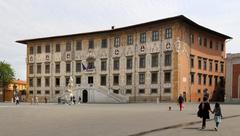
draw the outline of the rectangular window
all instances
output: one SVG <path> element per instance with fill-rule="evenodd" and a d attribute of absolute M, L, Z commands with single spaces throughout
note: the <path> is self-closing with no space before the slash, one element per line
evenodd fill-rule
<path fill-rule="evenodd" d="M 69 73 L 71 72 L 71 63 L 70 62 L 66 62 L 66 72 Z"/>
<path fill-rule="evenodd" d="M 60 93 L 60 91 L 59 90 L 55 90 L 55 95 L 61 94 Z"/>
<path fill-rule="evenodd" d="M 201 80 L 203 79 L 201 79 L 202 75 L 203 74 L 198 74 L 198 84 L 200 85 L 201 84 Z"/>
<path fill-rule="evenodd" d="M 147 55 L 140 55 L 139 58 L 139 68 L 145 68 L 146 64 L 145 60 L 146 56 Z"/>
<path fill-rule="evenodd" d="M 60 44 L 56 44 L 55 48 L 55 52 L 60 52 L 61 50 Z"/>
<path fill-rule="evenodd" d="M 152 67 L 158 67 L 158 54 L 152 54 Z"/>
<path fill-rule="evenodd" d="M 50 72 L 50 63 L 45 63 L 45 74 L 49 74 Z"/>
<path fill-rule="evenodd" d="M 171 66 L 171 59 L 172 61 L 171 53 L 173 52 L 165 52 L 165 66 Z"/>
<path fill-rule="evenodd" d="M 194 56 L 191 56 L 191 61 L 190 59 L 191 63 L 191 68 L 194 68 Z"/>
<path fill-rule="evenodd" d="M 50 91 L 49 90 L 45 90 L 45 95 L 49 95 L 50 93 Z"/>
<path fill-rule="evenodd" d="M 127 45 L 132 45 L 133 43 L 133 36 L 132 35 L 128 35 L 127 38 Z"/>
<path fill-rule="evenodd" d="M 132 69 L 132 57 L 127 57 L 127 61 L 126 66 L 127 69 Z"/>
<path fill-rule="evenodd" d="M 140 33 L 140 43 L 146 43 L 146 33 L 144 32 L 145 33 Z"/>
<path fill-rule="evenodd" d="M 115 58 L 114 61 L 114 70 L 119 70 L 119 58 Z"/>
<path fill-rule="evenodd" d="M 106 59 L 102 59 L 101 62 L 101 71 L 106 71 L 107 69 L 107 60 Z"/>
<path fill-rule="evenodd" d="M 34 73 L 34 65 L 33 64 L 29 64 L 29 73 L 32 74 Z"/>
<path fill-rule="evenodd" d="M 202 62 L 200 57 L 198 60 L 198 69 L 202 69 Z"/>
<path fill-rule="evenodd" d="M 102 86 L 106 86 L 106 75 L 101 75 L 101 81 L 100 79 L 101 85 Z"/>
<path fill-rule="evenodd" d="M 37 87 L 41 87 L 41 78 L 37 78 Z"/>
<path fill-rule="evenodd" d="M 209 48 L 212 49 L 212 44 L 213 46 L 212 41 L 213 40 L 210 40 L 210 43 Z"/>
<path fill-rule="evenodd" d="M 37 74 L 41 74 L 41 63 L 38 63 L 37 66 Z"/>
<path fill-rule="evenodd" d="M 151 94 L 157 94 L 157 89 L 151 89 Z"/>
<path fill-rule="evenodd" d="M 48 44 L 46 45 L 45 46 L 45 53 L 50 53 L 50 45 Z"/>
<path fill-rule="evenodd" d="M 49 77 L 45 77 L 45 87 L 49 87 L 50 85 L 50 78 Z"/>
<path fill-rule="evenodd" d="M 207 47 L 207 38 L 204 38 L 204 47 Z"/>
<path fill-rule="evenodd" d="M 218 61 L 215 61 L 215 72 L 218 72 Z"/>
<path fill-rule="evenodd" d="M 171 93 L 171 88 L 164 88 L 164 93 Z"/>
<path fill-rule="evenodd" d="M 37 90 L 37 94 L 40 95 L 41 95 L 41 90 Z"/>
<path fill-rule="evenodd" d="M 58 87 L 60 86 L 60 77 L 56 77 L 55 80 L 55 86 Z"/>
<path fill-rule="evenodd" d="M 145 84 L 145 73 L 139 73 L 139 84 Z"/>
<path fill-rule="evenodd" d="M 169 71 L 165 71 L 164 74 L 164 82 L 167 83 L 171 83 L 171 72 Z"/>
<path fill-rule="evenodd" d="M 168 39 L 172 38 L 172 28 L 166 28 L 165 31 L 165 39 Z"/>
<path fill-rule="evenodd" d="M 88 45 L 88 49 L 94 49 L 94 40 L 89 40 Z"/>
<path fill-rule="evenodd" d="M 159 39 L 159 32 L 157 31 L 152 31 L 152 41 L 158 41 Z"/>
<path fill-rule="evenodd" d="M 33 78 L 29 78 L 29 86 L 32 87 L 33 87 Z"/>
<path fill-rule="evenodd" d="M 195 73 L 191 72 L 191 83 L 194 84 L 194 74 Z"/>
<path fill-rule="evenodd" d="M 209 60 L 209 71 L 212 71 L 212 60 Z"/>
<path fill-rule="evenodd" d="M 126 85 L 132 85 L 132 74 L 126 74 Z"/>
<path fill-rule="evenodd" d="M 41 46 L 37 46 L 37 53 L 40 54 L 41 52 Z"/>
<path fill-rule="evenodd" d="M 207 77 L 205 73 L 203 76 L 203 84 L 206 85 L 206 77 Z"/>
<path fill-rule="evenodd" d="M 204 58 L 203 65 L 204 70 L 207 70 L 207 60 L 205 59 Z"/>
<path fill-rule="evenodd" d="M 34 54 L 34 47 L 30 46 L 32 47 L 29 47 L 29 53 L 30 55 Z"/>
<path fill-rule="evenodd" d="M 81 84 L 81 76 L 76 76 L 76 84 Z"/>
<path fill-rule="evenodd" d="M 29 93 L 31 95 L 33 95 L 33 90 L 30 90 Z"/>
<path fill-rule="evenodd" d="M 66 44 L 66 51 L 71 51 L 71 44 L 72 43 L 68 42 Z"/>
<path fill-rule="evenodd" d="M 55 63 L 55 73 L 60 73 L 60 63 Z"/>
<path fill-rule="evenodd" d="M 197 92 L 199 94 L 201 94 L 201 89 L 198 89 Z"/>
<path fill-rule="evenodd" d="M 65 77 L 65 86 L 68 86 L 70 79 L 70 77 Z"/>
<path fill-rule="evenodd" d="M 81 61 L 76 61 L 76 72 L 81 72 Z"/>
<path fill-rule="evenodd" d="M 194 34 L 190 34 L 190 38 L 191 44 L 194 44 Z"/>
<path fill-rule="evenodd" d="M 126 94 L 132 94 L 132 90 L 131 89 L 127 89 L 126 92 Z"/>
<path fill-rule="evenodd" d="M 113 85 L 119 85 L 119 76 L 120 75 L 117 74 L 113 75 Z"/>
<path fill-rule="evenodd" d="M 120 37 L 115 37 L 114 40 L 114 47 L 120 47 Z"/>
<path fill-rule="evenodd" d="M 101 46 L 101 48 L 107 48 L 107 39 L 102 39 Z"/>
<path fill-rule="evenodd" d="M 153 84 L 157 84 L 158 82 L 158 73 L 156 72 L 152 72 L 151 75 L 151 83 Z"/>
<path fill-rule="evenodd" d="M 144 94 L 145 93 L 145 89 L 139 89 L 139 94 Z"/>
<path fill-rule="evenodd" d="M 224 71 L 224 62 L 221 62 L 220 66 L 220 70 L 222 74 Z"/>
<path fill-rule="evenodd" d="M 113 93 L 118 94 L 119 94 L 119 90 L 115 90 L 114 88 Z"/>
<path fill-rule="evenodd" d="M 199 46 L 202 46 L 202 37 L 200 35 L 198 38 L 198 42 Z"/>
<path fill-rule="evenodd" d="M 212 75 L 209 75 L 209 86 L 213 85 L 212 84 Z"/>
<path fill-rule="evenodd" d="M 76 43 L 76 50 L 82 50 L 82 41 L 80 40 L 79 39 Z"/>
<path fill-rule="evenodd" d="M 224 51 L 224 43 L 222 43 L 221 46 L 221 51 Z"/>

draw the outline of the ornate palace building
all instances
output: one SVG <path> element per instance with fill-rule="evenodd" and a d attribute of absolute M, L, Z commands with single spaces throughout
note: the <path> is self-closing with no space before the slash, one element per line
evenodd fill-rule
<path fill-rule="evenodd" d="M 38 96 L 40 99 L 46 97 L 52 101 L 56 101 L 58 97 L 62 95 L 67 88 L 70 77 L 72 77 L 74 82 L 74 94 L 77 98 L 80 96 L 83 102 L 147 102 L 159 100 L 162 101 L 176 101 L 178 96 L 182 93 L 187 101 L 198 101 L 202 98 L 204 89 L 207 88 L 211 98 L 216 85 L 219 80 L 223 80 L 225 76 L 225 41 L 231 37 L 209 29 L 196 23 L 182 15 L 173 17 L 120 28 L 113 28 L 108 30 L 67 35 L 21 40 L 16 42 L 27 45 L 27 81 L 29 84 L 29 91 L 30 97 Z"/>

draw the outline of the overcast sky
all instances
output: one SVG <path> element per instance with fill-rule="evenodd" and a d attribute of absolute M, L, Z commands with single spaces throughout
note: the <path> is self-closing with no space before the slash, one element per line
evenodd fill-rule
<path fill-rule="evenodd" d="M 227 43 L 227 52 L 235 53 L 240 52 L 240 26 L 239 28 L 240 20 L 240 1 L 236 0 L 157 0 L 0 0 L 0 61 L 4 60 L 11 64 L 16 74 L 16 78 L 26 79 L 26 45 L 14 43 L 16 40 L 48 36 L 69 34 L 107 29 L 110 29 L 112 25 L 119 27 L 155 20 L 178 15 L 184 15 L 189 18 L 198 23 L 209 28 L 233 37 L 233 39 Z"/>

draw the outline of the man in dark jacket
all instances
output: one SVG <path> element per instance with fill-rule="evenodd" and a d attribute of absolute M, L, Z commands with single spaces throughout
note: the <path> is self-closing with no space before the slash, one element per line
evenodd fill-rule
<path fill-rule="evenodd" d="M 184 99 L 181 93 L 180 96 L 178 97 L 178 101 L 180 108 L 180 112 L 181 110 L 182 112 Z"/>

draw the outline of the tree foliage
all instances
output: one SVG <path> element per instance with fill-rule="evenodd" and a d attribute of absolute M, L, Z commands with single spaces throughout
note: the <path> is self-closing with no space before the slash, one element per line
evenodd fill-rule
<path fill-rule="evenodd" d="M 11 65 L 3 61 L 0 61 L 0 84 L 5 88 L 14 78 L 14 71 L 11 67 Z"/>

